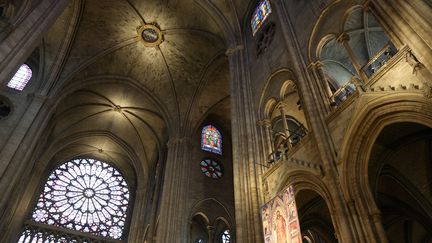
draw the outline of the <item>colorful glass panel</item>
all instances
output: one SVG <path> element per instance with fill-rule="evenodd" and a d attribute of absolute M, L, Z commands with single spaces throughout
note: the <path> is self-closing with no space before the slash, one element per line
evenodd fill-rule
<path fill-rule="evenodd" d="M 61 165 L 53 172 L 49 176 L 43 191 L 38 200 L 32 215 L 32 220 L 36 222 L 110 238 L 115 239 L 122 239 L 126 221 L 126 212 L 128 207 L 129 195 L 129 191 L 128 186 L 122 175 L 113 167 L 103 162 L 92 159 L 75 159 Z"/>
<path fill-rule="evenodd" d="M 223 172 L 221 167 L 218 162 L 215 161 L 210 159 L 204 159 L 206 160 L 202 160 L 200 164 L 201 170 L 201 172 L 205 175 L 210 178 L 217 179 L 221 178 L 223 176 Z"/>
<path fill-rule="evenodd" d="M 206 151 L 215 153 L 220 154 L 222 154 L 222 138 L 221 134 L 218 130 L 218 129 L 211 125 L 208 125 L 203 127 L 202 132 L 201 144 L 201 148 Z"/>
<path fill-rule="evenodd" d="M 253 35 L 254 36 L 261 27 L 264 22 L 272 11 L 269 1 L 270 0 L 262 0 L 256 8 L 253 15 L 251 20 L 251 24 Z"/>

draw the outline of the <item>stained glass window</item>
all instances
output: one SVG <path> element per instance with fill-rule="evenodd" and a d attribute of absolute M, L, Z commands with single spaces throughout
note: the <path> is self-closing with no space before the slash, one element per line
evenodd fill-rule
<path fill-rule="evenodd" d="M 261 27 L 264 22 L 272 11 L 269 1 L 270 0 L 262 0 L 258 5 L 255 10 L 251 20 L 251 24 L 253 35 L 254 36 Z"/>
<path fill-rule="evenodd" d="M 222 243 L 231 243 L 230 236 L 230 230 L 229 229 L 225 230 L 222 234 L 221 239 L 222 237 Z"/>
<path fill-rule="evenodd" d="M 208 126 L 204 126 L 202 130 L 201 147 L 203 150 L 219 154 L 222 154 L 222 138 L 221 134 L 217 128 L 211 125 L 206 125 Z"/>
<path fill-rule="evenodd" d="M 130 197 L 128 186 L 122 175 L 114 168 L 106 163 L 92 159 L 74 159 L 59 166 L 55 171 L 50 174 L 43 190 L 31 215 L 31 221 L 42 224 L 88 233 L 94 235 L 118 240 L 123 239 L 126 220 L 126 214 L 128 207 L 129 195 Z M 25 230 L 22 235 L 21 239 L 28 237 L 30 230 Z M 25 241 L 28 242 L 37 242 L 39 232 L 31 238 L 37 241 Z"/>
<path fill-rule="evenodd" d="M 221 167 L 218 162 L 215 161 L 210 159 L 203 159 L 200 164 L 202 173 L 206 175 L 206 176 L 210 178 L 217 179 L 221 178 L 223 176 L 223 172 Z"/>
<path fill-rule="evenodd" d="M 26 64 L 24 64 L 20 66 L 20 67 L 13 77 L 12 78 L 8 83 L 7 86 L 13 89 L 21 91 L 23 90 L 32 76 L 32 71 L 30 67 Z"/>

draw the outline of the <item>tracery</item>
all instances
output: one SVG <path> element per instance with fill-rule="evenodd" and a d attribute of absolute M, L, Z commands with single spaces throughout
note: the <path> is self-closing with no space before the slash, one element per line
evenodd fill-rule
<path fill-rule="evenodd" d="M 128 186 L 120 172 L 113 167 L 104 162 L 98 160 L 84 158 L 86 159 L 74 159 L 63 164 L 50 174 L 41 194 L 31 215 L 31 222 L 72 230 L 89 234 L 118 240 L 124 238 L 124 232 L 126 221 L 126 215 L 130 196 Z M 27 228 L 23 233 L 19 242 L 37 242 L 35 241 L 26 241 L 27 238 L 37 237 L 40 232 L 35 231 L 35 234 L 30 234 Z M 54 233 L 50 233 L 44 240 L 48 240 L 52 238 L 56 238 Z"/>

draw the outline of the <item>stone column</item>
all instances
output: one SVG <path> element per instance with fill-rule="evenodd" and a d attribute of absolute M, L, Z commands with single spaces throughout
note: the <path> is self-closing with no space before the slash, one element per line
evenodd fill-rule
<path fill-rule="evenodd" d="M 234 190 L 236 219 L 236 242 L 263 242 L 260 214 L 260 207 L 263 203 L 263 197 L 260 197 L 261 186 L 260 175 L 260 170 L 256 162 L 260 160 L 256 123 L 257 117 L 255 113 L 256 109 L 253 102 L 248 67 L 247 54 L 242 45 L 228 49 L 226 53 L 229 60 L 230 72 L 231 78 L 230 78 L 232 130 L 233 162 Z"/>
<path fill-rule="evenodd" d="M 278 108 L 279 108 L 280 113 L 284 128 L 284 133 L 287 139 L 288 147 L 289 150 L 292 146 L 291 147 L 290 136 L 291 135 L 290 133 L 286 116 L 284 108 L 285 108 L 285 104 L 281 103 L 280 103 Z"/>
<path fill-rule="evenodd" d="M 257 124 L 261 129 L 260 135 L 262 145 L 262 149 L 264 162 L 268 162 L 269 157 L 274 151 L 274 146 L 271 133 L 271 123 L 268 118 L 257 122 Z M 269 159 L 276 159 L 273 156 Z"/>
<path fill-rule="evenodd" d="M 350 59 L 353 65 L 356 70 L 357 74 L 362 78 L 363 82 L 365 82 L 366 83 L 368 79 L 364 72 L 362 71 L 362 67 L 360 63 L 358 62 L 357 57 L 356 57 L 354 52 L 349 44 L 350 37 L 349 36 L 347 33 L 343 33 L 337 38 L 337 42 L 343 45 L 343 46 L 347 52 Z"/>
<path fill-rule="evenodd" d="M 326 118 L 325 107 L 326 104 L 321 101 L 318 88 L 309 74 L 304 57 L 300 51 L 301 49 L 291 22 L 287 13 L 288 6 L 286 1 L 276 0 L 272 3 L 274 3 L 281 25 L 281 31 L 283 31 L 286 46 L 289 52 L 289 59 L 294 61 L 293 69 L 298 78 L 297 83 L 302 96 L 305 109 L 305 113 L 310 123 L 311 130 L 315 131 L 313 135 L 316 141 L 316 146 L 321 158 L 323 162 L 323 172 L 325 176 L 323 179 L 331 197 L 332 206 L 328 205 L 330 210 L 335 210 L 336 217 L 332 218 L 337 233 L 340 237 L 339 242 L 363 242 L 356 233 L 353 222 L 348 210 L 339 180 L 338 170 L 336 165 L 337 157 L 335 153 L 334 143 L 325 119 Z"/>
<path fill-rule="evenodd" d="M 324 74 L 323 65 L 321 62 L 317 61 L 318 62 L 313 62 L 308 65 L 309 69 L 311 70 L 314 77 L 315 78 L 317 87 L 319 87 L 323 96 L 323 102 L 328 105 L 326 105 L 327 109 L 325 110 L 328 114 L 331 110 L 331 105 L 335 104 L 335 98 L 333 97 L 333 93 L 330 87 L 329 83 L 326 79 Z"/>
<path fill-rule="evenodd" d="M 266 136 L 267 148 L 267 152 L 268 150 L 267 156 L 271 154 L 273 154 L 271 159 L 276 160 L 276 158 L 274 154 L 275 151 L 273 139 L 273 132 L 271 128 L 271 121 L 268 119 L 264 119 L 263 122 L 264 127 Z"/>
<path fill-rule="evenodd" d="M 68 0 L 41 0 L 29 13 L 16 25 L 12 27 L 12 31 L 6 36 L 4 40 L 0 42 L 0 83 L 3 83 L 10 79 L 18 68 L 29 56 L 40 42 L 45 32 L 49 29 L 64 10 L 69 2 Z"/>
<path fill-rule="evenodd" d="M 370 215 L 371 221 L 372 221 L 374 225 L 380 241 L 381 242 L 385 243 L 388 242 L 387 236 L 385 232 L 385 230 L 382 223 L 381 212 L 380 213 L 378 209 L 376 212 Z"/>
<path fill-rule="evenodd" d="M 187 239 L 188 225 L 188 215 L 187 206 L 189 181 L 188 168 L 191 146 L 190 138 L 171 138 L 167 144 L 168 150 L 168 154 L 165 167 L 164 179 L 160 204 L 160 212 L 157 235 L 157 242 L 171 242 L 186 243 Z"/>
<path fill-rule="evenodd" d="M 209 243 L 213 243 L 214 239 L 214 227 L 209 225 L 207 227 L 208 238 L 209 236 L 208 241 Z"/>

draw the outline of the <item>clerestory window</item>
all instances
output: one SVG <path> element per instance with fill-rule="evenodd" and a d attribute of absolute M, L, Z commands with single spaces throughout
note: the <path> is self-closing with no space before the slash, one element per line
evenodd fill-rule
<path fill-rule="evenodd" d="M 22 64 L 18 70 L 12 78 L 8 83 L 7 85 L 8 87 L 16 90 L 21 91 L 25 88 L 32 76 L 32 71 L 30 67 L 26 64 Z"/>

